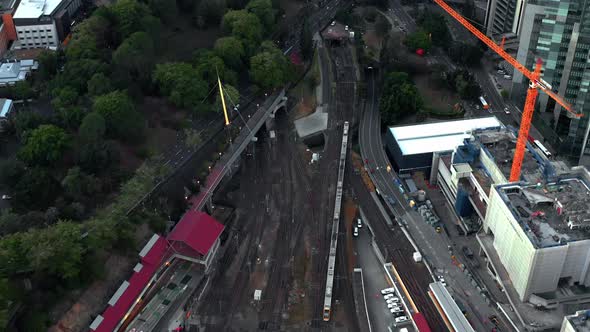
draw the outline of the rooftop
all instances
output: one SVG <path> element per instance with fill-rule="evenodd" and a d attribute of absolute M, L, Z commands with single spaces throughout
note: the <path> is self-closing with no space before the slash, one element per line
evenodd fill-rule
<path fill-rule="evenodd" d="M 16 0 L 0 0 L 0 13 L 2 13 L 11 12 L 16 2 Z"/>
<path fill-rule="evenodd" d="M 590 317 L 590 310 L 582 310 L 575 313 L 576 314 L 569 315 L 564 317 L 566 321 L 568 321 L 572 328 L 577 332 L 590 332 L 590 322 L 588 318 Z"/>
<path fill-rule="evenodd" d="M 14 20 L 15 19 L 38 18 L 45 15 L 51 15 L 54 10 L 58 7 L 62 0 L 22 0 L 13 16 Z"/>
<path fill-rule="evenodd" d="M 563 245 L 570 242 L 590 239 L 590 189 L 588 185 L 589 177 L 581 177 L 572 174 L 555 182 L 544 184 L 540 183 L 531 185 L 511 184 L 500 185 L 496 187 L 502 198 L 535 247 L 542 248 Z"/>
<path fill-rule="evenodd" d="M 184 243 L 200 254 L 204 256 L 208 254 L 209 250 L 213 245 L 224 229 L 224 226 L 214 219 L 214 218 L 203 212 L 192 210 L 188 210 L 168 236 L 168 240 L 173 241 L 179 241 Z"/>
<path fill-rule="evenodd" d="M 449 151 L 453 150 L 458 146 L 462 144 L 465 139 L 471 137 L 473 131 L 478 129 L 495 128 L 500 128 L 502 125 L 497 118 L 493 117 L 489 117 L 432 123 L 388 128 L 396 140 L 403 154 L 409 155 L 436 152 Z"/>

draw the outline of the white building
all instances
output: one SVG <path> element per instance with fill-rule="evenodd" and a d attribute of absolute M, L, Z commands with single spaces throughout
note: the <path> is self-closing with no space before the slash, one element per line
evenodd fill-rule
<path fill-rule="evenodd" d="M 17 48 L 25 49 L 32 48 L 56 48 L 60 43 L 70 33 L 71 18 L 81 5 L 81 0 L 22 0 L 13 16 L 18 39 Z"/>
<path fill-rule="evenodd" d="M 590 332 L 590 319 L 589 321 L 590 314 L 590 310 L 580 310 L 574 314 L 565 316 L 561 327 L 560 332 Z"/>
<path fill-rule="evenodd" d="M 12 114 L 14 110 L 14 105 L 12 100 L 8 99 L 0 98 L 0 132 L 4 131 L 7 123 L 9 122 L 9 119 Z"/>
<path fill-rule="evenodd" d="M 20 81 L 25 80 L 31 71 L 38 69 L 38 62 L 31 60 L 22 60 L 20 61 L 4 63 L 0 64 L 0 86 L 14 85 L 16 82 Z"/>
<path fill-rule="evenodd" d="M 569 175 L 560 177 L 555 181 L 548 183 L 527 184 L 518 183 L 495 185 L 490 192 L 489 203 L 483 226 L 484 231 L 493 239 L 493 248 L 507 272 L 520 300 L 550 308 L 560 303 L 583 302 L 590 301 L 590 295 L 579 286 L 590 286 L 590 173 L 583 167 L 575 167 Z"/>

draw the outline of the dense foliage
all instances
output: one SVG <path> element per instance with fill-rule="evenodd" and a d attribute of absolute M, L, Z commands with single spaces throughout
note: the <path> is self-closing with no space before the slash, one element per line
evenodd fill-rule
<path fill-rule="evenodd" d="M 420 94 L 417 88 L 410 79 L 408 74 L 403 72 L 391 72 L 386 75 L 383 86 L 380 102 L 380 110 L 382 117 L 382 123 L 395 124 L 401 118 L 407 115 L 417 113 L 423 106 L 423 102 Z"/>

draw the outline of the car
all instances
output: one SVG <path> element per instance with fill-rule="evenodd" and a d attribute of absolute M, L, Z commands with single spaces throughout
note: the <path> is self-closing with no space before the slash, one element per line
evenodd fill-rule
<path fill-rule="evenodd" d="M 407 316 L 399 316 L 401 317 L 396 317 L 395 319 L 395 323 L 399 323 L 404 322 L 409 320 Z"/>
<path fill-rule="evenodd" d="M 357 227 L 354 227 L 353 231 L 353 235 L 354 237 L 358 237 L 359 234 L 358 229 Z"/>
<path fill-rule="evenodd" d="M 357 226 L 358 228 L 362 228 L 362 222 L 360 218 L 357 218 Z"/>
<path fill-rule="evenodd" d="M 447 284 L 446 283 L 444 277 L 440 276 L 438 276 L 439 281 L 445 288 Z"/>
<path fill-rule="evenodd" d="M 435 229 L 435 230 L 437 233 L 441 233 L 442 229 L 440 226 L 437 226 Z"/>
<path fill-rule="evenodd" d="M 382 297 L 386 300 L 390 299 L 396 296 L 395 295 L 395 294 L 390 293 L 385 295 Z"/>
<path fill-rule="evenodd" d="M 390 288 L 386 288 L 381 290 L 381 292 L 383 295 L 388 294 L 395 293 L 395 289 L 391 287 Z"/>
<path fill-rule="evenodd" d="M 498 74 L 500 74 L 504 75 L 506 72 L 505 71 L 500 69 L 500 70 L 497 71 Z"/>
<path fill-rule="evenodd" d="M 509 79 L 508 80 L 512 78 L 512 76 L 510 75 L 505 75 L 503 76 L 505 79 Z"/>
<path fill-rule="evenodd" d="M 497 325 L 495 326 L 499 325 L 499 321 L 497 317 L 498 316 L 493 315 L 491 316 L 489 316 L 490 321 L 495 325 Z"/>
<path fill-rule="evenodd" d="M 330 25 L 333 26 L 335 26 L 336 22 L 334 21 L 332 21 Z"/>
<path fill-rule="evenodd" d="M 386 302 L 389 303 L 398 303 L 400 301 L 399 298 L 395 297 L 394 297 L 387 299 Z"/>
<path fill-rule="evenodd" d="M 502 89 L 502 85 L 500 84 L 496 84 L 496 86 L 498 89 Z"/>
<path fill-rule="evenodd" d="M 463 253 L 469 258 L 473 258 L 474 255 L 470 248 L 466 247 L 468 246 L 463 246 L 462 249 Z"/>
<path fill-rule="evenodd" d="M 349 26 L 347 24 L 345 27 L 345 31 L 348 31 L 349 30 Z"/>
<path fill-rule="evenodd" d="M 8 195 L 2 195 L 2 200 L 8 200 L 12 199 L 12 197 Z"/>
<path fill-rule="evenodd" d="M 387 306 L 389 309 L 395 308 L 399 308 L 399 304 L 395 303 L 388 303 Z"/>
<path fill-rule="evenodd" d="M 391 308 L 390 311 L 392 313 L 399 313 L 403 312 L 403 309 L 402 309 L 398 307 L 394 308 Z"/>
<path fill-rule="evenodd" d="M 505 106 L 504 111 L 506 114 L 510 114 L 509 108 L 507 106 L 506 108 Z"/>

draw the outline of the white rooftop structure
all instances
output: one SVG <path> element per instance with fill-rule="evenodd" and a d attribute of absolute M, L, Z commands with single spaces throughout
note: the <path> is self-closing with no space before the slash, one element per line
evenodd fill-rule
<path fill-rule="evenodd" d="M 452 326 L 456 331 L 467 332 L 475 332 L 475 331 L 466 318 L 447 289 L 440 282 L 430 283 L 429 287 L 432 293 L 438 302 L 444 313 Z"/>
<path fill-rule="evenodd" d="M 447 151 L 452 150 L 463 143 L 464 139 L 469 138 L 473 130 L 499 127 L 503 126 L 495 116 L 488 117 L 462 120 L 431 123 L 398 127 L 390 127 L 389 130 L 395 138 L 403 155 L 408 155 Z"/>
<path fill-rule="evenodd" d="M 14 84 L 19 81 L 25 80 L 27 76 L 30 71 L 38 68 L 38 63 L 34 60 L 33 65 L 27 60 L 20 60 L 22 61 L 4 63 L 0 64 L 0 86 L 9 85 Z"/>
<path fill-rule="evenodd" d="M 62 0 L 22 0 L 19 5 L 13 17 L 15 19 L 38 18 L 44 15 L 49 15 L 55 10 Z"/>
<path fill-rule="evenodd" d="M 1 100 L 0 98 L 0 118 L 4 118 L 8 117 L 9 114 L 12 109 L 12 105 L 13 103 L 11 99 L 6 99 L 2 98 Z"/>

